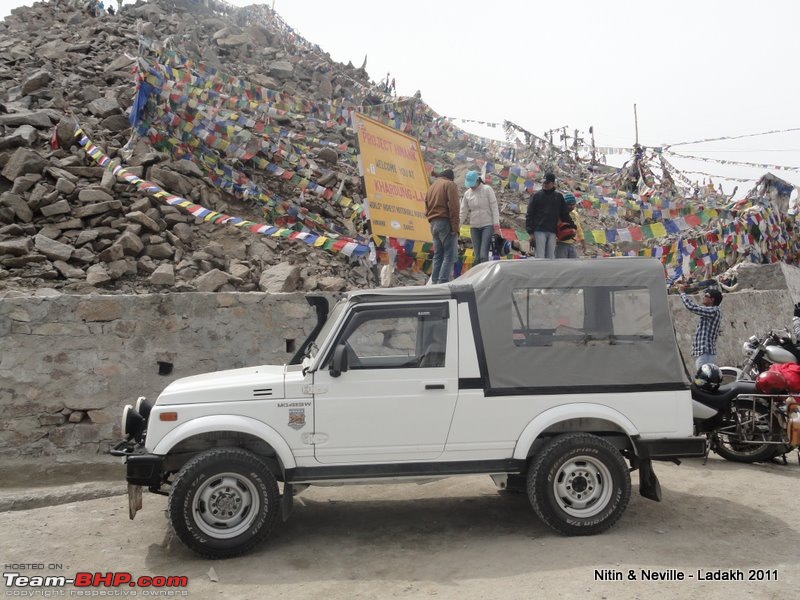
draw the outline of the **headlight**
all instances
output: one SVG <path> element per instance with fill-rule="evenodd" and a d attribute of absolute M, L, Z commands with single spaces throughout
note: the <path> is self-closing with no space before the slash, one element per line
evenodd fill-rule
<path fill-rule="evenodd" d="M 123 436 L 129 439 L 141 442 L 146 422 L 145 418 L 129 404 L 124 407 L 122 418 L 121 428 Z"/>
<path fill-rule="evenodd" d="M 153 403 L 149 401 L 143 396 L 138 398 L 133 408 L 145 419 L 145 421 L 149 420 L 150 413 L 153 407 Z"/>
<path fill-rule="evenodd" d="M 742 349 L 743 354 L 749 358 L 753 355 L 756 349 L 756 347 L 751 345 L 751 341 L 748 341 L 743 344 Z"/>

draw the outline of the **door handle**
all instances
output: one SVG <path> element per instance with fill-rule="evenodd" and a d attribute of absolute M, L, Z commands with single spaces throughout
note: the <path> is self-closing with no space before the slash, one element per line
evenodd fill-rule
<path fill-rule="evenodd" d="M 441 383 L 429 383 L 425 385 L 425 389 L 428 390 L 444 390 L 445 388 L 445 384 Z"/>

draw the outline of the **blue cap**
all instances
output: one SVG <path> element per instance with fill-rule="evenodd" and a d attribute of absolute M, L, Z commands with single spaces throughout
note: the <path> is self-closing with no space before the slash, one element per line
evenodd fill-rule
<path fill-rule="evenodd" d="M 571 193 L 568 192 L 564 194 L 564 199 L 566 203 L 577 203 L 576 197 Z"/>
<path fill-rule="evenodd" d="M 479 175 L 477 171 L 468 171 L 465 176 L 465 181 L 464 179 L 465 186 L 470 188 L 475 186 L 478 181 Z"/>

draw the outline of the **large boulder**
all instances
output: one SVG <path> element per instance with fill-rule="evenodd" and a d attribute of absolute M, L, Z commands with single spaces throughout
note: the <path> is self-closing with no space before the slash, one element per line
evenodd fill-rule
<path fill-rule="evenodd" d="M 22 89 L 21 90 L 22 94 L 27 95 L 41 88 L 51 81 L 53 77 L 51 73 L 45 69 L 41 69 L 26 78 L 22 85 Z"/>
<path fill-rule="evenodd" d="M 290 292 L 296 291 L 300 282 L 301 270 L 299 266 L 291 264 L 287 262 L 282 262 L 263 271 L 259 282 L 259 286 L 262 291 L 271 293 Z"/>
<path fill-rule="evenodd" d="M 194 284 L 199 292 L 214 292 L 220 289 L 224 285 L 228 283 L 229 278 L 228 274 L 218 269 L 212 269 L 212 270 L 198 277 L 194 280 Z"/>
<path fill-rule="evenodd" d="M 41 173 L 48 163 L 36 152 L 27 148 L 20 147 L 16 150 L 2 170 L 2 176 L 11 181 L 22 175 L 29 173 Z"/>
<path fill-rule="evenodd" d="M 28 124 L 21 125 L 9 135 L 0 139 L 0 150 L 8 148 L 23 146 L 30 146 L 34 144 L 38 138 L 38 132 L 34 127 Z"/>
<path fill-rule="evenodd" d="M 0 206 L 7 206 L 13 211 L 17 219 L 25 223 L 30 223 L 33 218 L 33 212 L 28 204 L 22 196 L 10 192 L 6 192 L 0 195 Z"/>

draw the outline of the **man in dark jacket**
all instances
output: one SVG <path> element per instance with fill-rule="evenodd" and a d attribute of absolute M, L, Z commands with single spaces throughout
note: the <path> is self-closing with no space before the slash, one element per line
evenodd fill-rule
<path fill-rule="evenodd" d="M 451 278 L 457 252 L 457 242 L 460 224 L 458 187 L 454 182 L 454 172 L 450 169 L 445 169 L 428 190 L 425 197 L 426 215 L 431 227 L 434 253 L 431 280 L 433 284 L 448 282 Z"/>
<path fill-rule="evenodd" d="M 526 230 L 535 243 L 535 258 L 555 258 L 555 252 L 557 237 L 556 233 L 559 220 L 569 223 L 574 227 L 574 222 L 569 214 L 569 210 L 562 194 L 555 190 L 555 175 L 549 171 L 545 176 L 542 189 L 532 195 L 529 201 L 526 216 Z"/>

